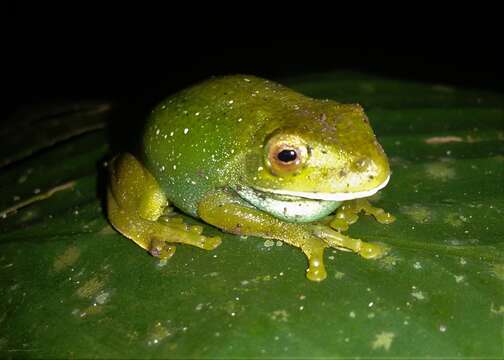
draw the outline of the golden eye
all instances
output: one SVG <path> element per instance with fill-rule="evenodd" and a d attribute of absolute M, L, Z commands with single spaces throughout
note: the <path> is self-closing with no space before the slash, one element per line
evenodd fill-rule
<path fill-rule="evenodd" d="M 275 175 L 289 175 L 297 172 L 305 165 L 308 155 L 307 148 L 299 137 L 293 135 L 283 134 L 279 134 L 269 139 L 266 149 L 266 163 L 271 172 Z"/>

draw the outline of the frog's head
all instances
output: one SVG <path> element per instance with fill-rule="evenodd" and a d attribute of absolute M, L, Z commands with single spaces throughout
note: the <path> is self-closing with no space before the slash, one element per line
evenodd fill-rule
<path fill-rule="evenodd" d="M 270 118 L 259 137 L 262 138 L 261 154 L 257 156 L 253 166 L 248 168 L 248 184 L 253 188 L 266 194 L 289 196 L 310 199 L 334 201 L 341 201 L 371 196 L 387 185 L 390 175 L 390 171 L 387 157 L 377 140 L 362 108 L 358 105 L 346 105 L 328 101 L 312 100 L 308 106 L 290 111 L 285 111 Z"/>

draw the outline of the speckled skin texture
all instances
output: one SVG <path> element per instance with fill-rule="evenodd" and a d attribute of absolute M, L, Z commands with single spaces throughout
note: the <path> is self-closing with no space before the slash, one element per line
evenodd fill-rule
<path fill-rule="evenodd" d="M 142 159 L 170 200 L 180 209 L 197 217 L 197 205 L 204 195 L 213 189 L 228 186 L 233 188 L 240 185 L 264 189 L 284 189 L 296 191 L 333 193 L 361 191 L 374 188 L 385 180 L 389 173 L 388 162 L 374 134 L 360 105 L 346 105 L 327 100 L 318 100 L 306 97 L 274 82 L 250 76 L 230 76 L 209 80 L 181 92 L 162 102 L 153 112 L 148 120 L 143 140 L 143 150 Z M 306 167 L 294 176 L 280 177 L 273 175 L 264 163 L 264 145 L 270 135 L 280 131 L 288 131 L 302 137 L 309 146 L 310 160 Z"/>

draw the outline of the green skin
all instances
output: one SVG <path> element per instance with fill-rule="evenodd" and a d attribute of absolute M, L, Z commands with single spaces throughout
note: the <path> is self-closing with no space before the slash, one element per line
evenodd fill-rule
<path fill-rule="evenodd" d="M 182 211 L 230 233 L 259 236 L 281 240 L 302 249 L 309 259 L 307 278 L 318 282 L 326 277 L 322 252 L 328 246 L 354 251 L 369 259 L 382 256 L 385 250 L 381 246 L 350 238 L 319 222 L 340 207 L 341 202 L 371 195 L 387 184 L 390 173 L 387 158 L 377 141 L 362 108 L 358 105 L 340 104 L 333 101 L 308 98 L 277 83 L 251 76 L 229 76 L 209 80 L 182 91 L 167 99 L 154 109 L 146 124 L 141 152 L 135 157 L 127 153 L 116 157 L 110 167 L 111 174 L 108 195 L 109 219 L 116 229 L 156 256 L 170 257 L 175 249 L 172 243 L 181 242 L 211 250 L 220 244 L 220 238 L 201 236 L 201 227 L 187 226 L 172 217 L 161 217 L 167 214 L 168 204 L 172 204 Z M 338 222 L 352 216 L 362 210 L 373 215 L 381 222 L 388 223 L 394 219 L 389 215 L 361 201 L 362 206 L 340 209 Z M 296 150 L 298 165 L 286 169 L 277 152 L 286 148 Z"/>

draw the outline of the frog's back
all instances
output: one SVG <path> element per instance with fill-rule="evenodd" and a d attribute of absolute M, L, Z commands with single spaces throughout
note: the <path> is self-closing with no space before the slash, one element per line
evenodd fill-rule
<path fill-rule="evenodd" d="M 266 115 L 270 109 L 277 108 L 282 101 L 278 94 L 289 96 L 301 96 L 276 83 L 251 76 L 238 75 L 211 79 L 175 94 L 164 101 L 154 109 L 147 122 L 143 139 L 143 152 L 142 157 L 145 164 L 159 182 L 169 200 L 186 213 L 196 216 L 197 204 L 206 193 L 214 188 L 229 185 L 238 174 L 233 168 L 245 148 L 250 147 L 250 143 L 255 141 L 255 135 L 267 120 L 267 116 L 261 116 L 257 109 L 263 109 Z"/>

